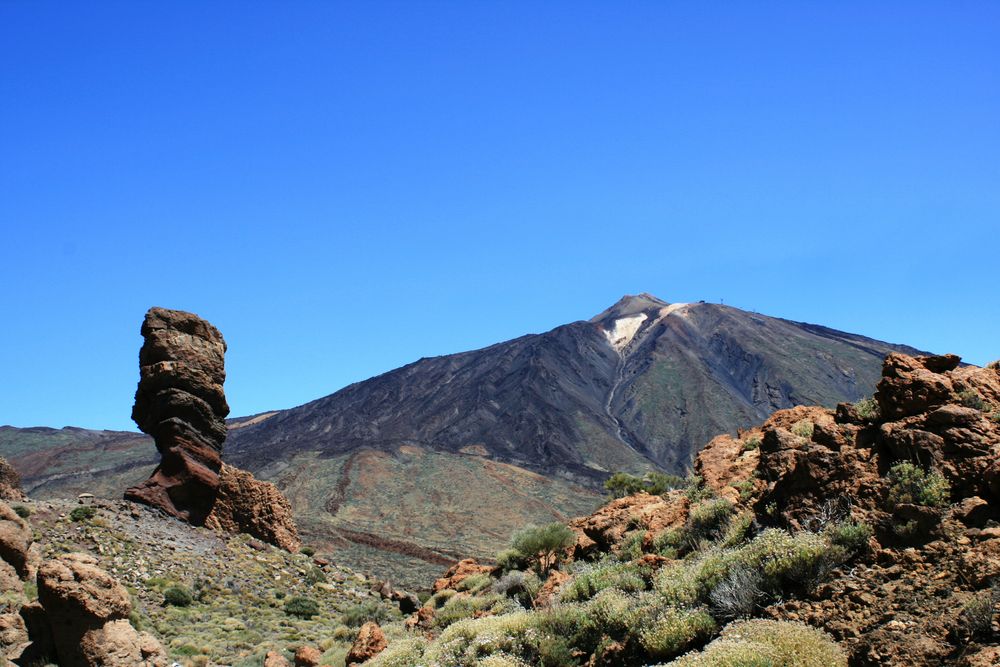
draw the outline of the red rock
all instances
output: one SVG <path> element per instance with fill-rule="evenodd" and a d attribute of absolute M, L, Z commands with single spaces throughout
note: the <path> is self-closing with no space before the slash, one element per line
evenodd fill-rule
<path fill-rule="evenodd" d="M 38 597 L 48 628 L 47 637 L 42 641 L 51 641 L 59 664 L 65 667 L 132 667 L 136 665 L 163 666 L 167 664 L 166 655 L 159 643 L 150 635 L 136 632 L 127 619 L 132 607 L 128 592 L 105 571 L 97 567 L 95 558 L 86 554 L 67 554 L 41 564 L 38 573 Z"/>
<path fill-rule="evenodd" d="M 141 430 L 153 436 L 162 457 L 160 464 L 147 481 L 126 491 L 126 498 L 153 506 L 195 525 L 203 524 L 216 499 L 222 462 L 221 453 L 226 434 L 225 418 L 230 411 L 223 392 L 225 342 L 220 332 L 206 321 L 191 313 L 152 307 L 147 313 L 141 331 L 145 341 L 140 352 L 140 379 L 132 414 L 134 420 Z"/>
<path fill-rule="evenodd" d="M 21 487 L 21 480 L 17 471 L 9 463 L 4 457 L 0 457 L 0 500 L 24 500 L 24 494 Z"/>
<path fill-rule="evenodd" d="M 458 584 L 468 577 L 477 574 L 490 574 L 494 569 L 490 566 L 480 564 L 474 559 L 463 559 L 447 570 L 443 577 L 436 580 L 431 591 L 436 593 L 444 589 L 457 589 Z"/>
<path fill-rule="evenodd" d="M 378 624 L 373 622 L 367 622 L 360 629 L 358 635 L 345 660 L 345 667 L 362 663 L 381 653 L 388 646 L 385 636 Z"/>
<path fill-rule="evenodd" d="M 0 559 L 10 565 L 22 579 L 29 576 L 31 571 L 29 564 L 29 551 L 33 538 L 30 526 L 5 503 L 0 500 Z"/>
<path fill-rule="evenodd" d="M 570 575 L 558 570 L 551 570 L 533 602 L 536 608 L 546 607 L 555 599 L 559 591 L 564 584 L 571 579 Z"/>
<path fill-rule="evenodd" d="M 217 498 L 211 512 L 205 522 L 206 526 L 215 530 L 246 533 L 291 552 L 299 551 L 301 543 L 293 517 L 290 504 L 283 494 L 271 483 L 258 480 L 249 472 L 223 464 Z"/>
<path fill-rule="evenodd" d="M 279 653 L 275 651 L 269 651 L 265 656 L 263 664 L 263 667 L 290 667 L 288 661 Z"/>
<path fill-rule="evenodd" d="M 294 655 L 294 667 L 319 667 L 322 654 L 318 649 L 308 646 L 303 646 L 298 648 Z"/>

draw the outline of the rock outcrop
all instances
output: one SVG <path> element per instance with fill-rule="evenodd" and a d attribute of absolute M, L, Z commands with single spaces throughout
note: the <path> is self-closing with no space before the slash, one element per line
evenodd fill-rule
<path fill-rule="evenodd" d="M 360 629 L 355 641 L 347 655 L 345 663 L 346 667 L 363 663 L 382 652 L 388 644 L 384 634 L 379 625 L 373 622 L 366 622 Z"/>
<path fill-rule="evenodd" d="M 0 560 L 7 564 L 16 572 L 17 576 L 23 579 L 28 577 L 32 574 L 29 562 L 30 558 L 29 551 L 33 540 L 30 526 L 5 503 L 0 501 Z"/>
<path fill-rule="evenodd" d="M 131 416 L 141 430 L 153 436 L 162 459 L 150 478 L 140 485 L 126 490 L 125 498 L 153 506 L 194 525 L 204 525 L 223 532 L 243 532 L 290 551 L 297 551 L 301 544 L 288 501 L 273 484 L 256 480 L 251 473 L 222 463 L 222 451 L 227 432 L 225 417 L 230 413 L 223 388 L 225 380 L 224 356 L 227 348 L 221 333 L 213 325 L 191 313 L 152 307 L 147 313 L 141 331 L 145 341 L 140 351 L 140 379 Z"/>
<path fill-rule="evenodd" d="M 24 494 L 21 487 L 21 479 L 17 472 L 4 457 L 0 457 L 0 500 L 24 500 Z"/>
<path fill-rule="evenodd" d="M 195 525 L 202 525 L 212 509 L 218 492 L 222 447 L 227 434 L 225 420 L 229 412 L 223 389 L 225 379 L 224 360 L 226 344 L 219 330 L 193 313 L 151 307 L 140 330 L 145 340 L 140 352 L 140 380 L 131 417 L 142 431 L 153 436 L 162 459 L 152 476 L 142 484 L 127 490 L 125 498 L 154 506 Z"/>
<path fill-rule="evenodd" d="M 495 569 L 491 566 L 481 564 L 475 559 L 470 558 L 459 561 L 449 568 L 442 577 L 436 580 L 431 591 L 435 593 L 445 589 L 457 589 L 458 584 L 468 577 L 479 574 L 489 574 Z"/>
<path fill-rule="evenodd" d="M 830 522 L 850 517 L 873 528 L 869 559 L 851 568 L 850 576 L 831 578 L 809 599 L 783 601 L 764 610 L 775 619 L 805 620 L 830 632 L 851 653 L 851 665 L 893 665 L 992 664 L 997 647 L 977 648 L 963 611 L 971 600 L 988 598 L 1000 574 L 1000 379 L 997 368 L 960 367 L 957 355 L 914 357 L 893 353 L 887 357 L 874 399 L 864 404 L 840 404 L 836 410 L 798 408 L 776 412 L 763 426 L 737 440 L 726 435 L 713 440 L 699 456 L 695 468 L 712 490 L 747 507 L 761 524 L 816 531 Z M 889 472 L 899 463 L 907 463 L 947 481 L 938 501 L 902 499 Z M 969 650 L 967 662 L 954 658 Z"/>
<path fill-rule="evenodd" d="M 38 570 L 38 603 L 23 606 L 21 614 L 24 619 L 35 650 L 31 655 L 53 660 L 63 667 L 165 667 L 168 663 L 166 654 L 157 640 L 149 634 L 137 632 L 127 620 L 132 607 L 127 590 L 96 565 L 97 560 L 88 554 L 72 553 L 43 563 Z"/>
<path fill-rule="evenodd" d="M 249 472 L 223 464 L 220 475 L 218 494 L 212 509 L 205 522 L 206 526 L 217 531 L 246 533 L 291 552 L 299 551 L 301 543 L 293 518 L 290 504 L 283 494 L 271 483 L 258 480 Z"/>

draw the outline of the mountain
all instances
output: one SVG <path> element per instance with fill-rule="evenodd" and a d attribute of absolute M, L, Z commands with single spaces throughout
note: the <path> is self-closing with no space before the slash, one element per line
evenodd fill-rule
<path fill-rule="evenodd" d="M 768 317 L 716 304 L 669 304 L 647 294 L 628 296 L 595 317 L 478 350 L 419 361 L 231 432 L 226 448 L 240 465 L 264 465 L 285 459 L 289 451 L 314 450 L 328 456 L 352 452 L 364 447 L 391 451 L 406 444 L 455 453 L 472 448 L 490 458 L 543 473 L 586 481 L 604 478 L 608 471 L 657 467 L 682 474 L 699 446 L 715 435 L 760 423 L 775 410 L 802 404 L 829 405 L 871 394 L 886 352 L 915 350 L 817 326 Z"/>
<path fill-rule="evenodd" d="M 354 567 L 390 574 L 405 583 L 430 575 L 458 554 L 489 555 L 520 525 L 561 520 L 590 512 L 602 498 L 601 482 L 612 470 L 684 472 L 700 447 L 715 435 L 757 425 L 775 410 L 802 404 L 829 406 L 871 395 L 887 352 L 916 350 L 818 326 L 778 319 L 710 303 L 670 304 L 647 294 L 626 297 L 595 317 L 473 351 L 420 360 L 293 409 L 230 420 L 225 460 L 277 484 L 292 503 L 303 537 Z M 0 427 L 0 451 L 21 471 L 26 491 L 37 497 L 56 497 L 83 492 L 118 497 L 123 489 L 147 478 L 157 455 L 150 439 L 133 433 Z"/>

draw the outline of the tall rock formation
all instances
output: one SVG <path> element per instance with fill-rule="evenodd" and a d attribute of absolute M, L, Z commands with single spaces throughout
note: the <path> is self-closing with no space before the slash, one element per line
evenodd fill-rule
<path fill-rule="evenodd" d="M 256 480 L 251 473 L 223 464 L 222 449 L 227 433 L 225 418 L 229 412 L 223 388 L 225 377 L 224 358 L 226 344 L 219 329 L 192 313 L 153 307 L 147 312 L 141 331 L 145 341 L 140 351 L 140 379 L 131 416 L 141 430 L 152 436 L 163 459 L 148 480 L 125 491 L 126 499 L 151 505 L 194 525 L 205 525 L 215 530 L 227 532 L 245 532 L 290 551 L 296 551 L 301 545 L 288 501 L 273 484 Z"/>
<path fill-rule="evenodd" d="M 145 341 L 140 351 L 140 379 L 131 416 L 141 430 L 152 436 L 163 459 L 147 482 L 126 491 L 125 498 L 158 507 L 168 513 L 196 525 L 202 525 L 211 510 L 218 492 L 220 480 L 222 446 L 226 436 L 225 418 L 230 411 L 222 388 L 225 380 L 224 359 L 226 344 L 219 330 L 194 314 L 154 307 L 147 312 L 141 331 Z"/>

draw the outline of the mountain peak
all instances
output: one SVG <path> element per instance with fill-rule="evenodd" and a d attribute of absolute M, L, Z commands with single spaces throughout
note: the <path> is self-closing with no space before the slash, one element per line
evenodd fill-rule
<path fill-rule="evenodd" d="M 635 316 L 650 311 L 658 311 L 670 304 L 649 293 L 642 293 L 635 295 L 625 295 L 610 307 L 589 320 L 596 323 L 601 323 L 606 321 Z"/>

